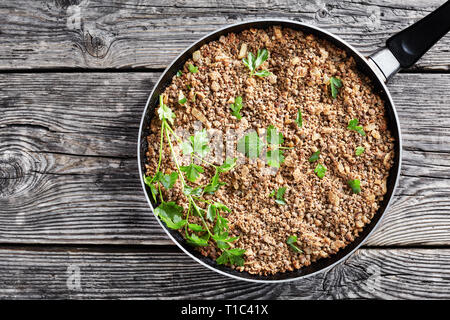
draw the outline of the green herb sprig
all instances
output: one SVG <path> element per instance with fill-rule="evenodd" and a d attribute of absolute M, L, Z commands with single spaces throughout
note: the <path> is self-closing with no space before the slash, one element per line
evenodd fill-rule
<path fill-rule="evenodd" d="M 342 82 L 339 78 L 333 77 L 331 77 L 329 82 L 331 94 L 334 99 L 337 98 L 338 93 L 340 88 L 343 86 Z"/>
<path fill-rule="evenodd" d="M 318 151 L 314 152 L 308 160 L 311 163 L 315 162 L 319 159 L 320 151 L 319 149 Z"/>
<path fill-rule="evenodd" d="M 303 124 L 303 119 L 302 112 L 299 108 L 298 110 L 296 120 L 297 125 L 301 128 Z"/>
<path fill-rule="evenodd" d="M 358 146 L 355 150 L 355 155 L 358 156 L 359 156 L 365 152 L 365 151 L 364 147 Z"/>
<path fill-rule="evenodd" d="M 355 179 L 353 180 L 348 180 L 348 184 L 351 188 L 353 193 L 356 194 L 360 193 L 361 190 L 360 185 L 360 181 L 359 179 Z"/>
<path fill-rule="evenodd" d="M 296 244 L 298 239 L 297 236 L 293 235 L 291 237 L 290 235 L 286 241 L 286 242 L 294 252 L 299 253 L 303 253 L 303 250 L 302 250 L 295 245 Z"/>
<path fill-rule="evenodd" d="M 282 205 L 286 205 L 287 203 L 285 199 L 284 200 L 284 195 L 286 191 L 287 187 L 282 187 L 277 190 L 273 190 L 269 195 L 269 197 L 275 197 L 275 202 L 278 204 Z"/>
<path fill-rule="evenodd" d="M 316 174 L 321 180 L 324 177 L 327 170 L 327 168 L 321 164 L 319 164 L 321 163 L 317 164 L 316 169 L 315 167 L 314 173 L 316 173 Z"/>
<path fill-rule="evenodd" d="M 161 121 L 159 159 L 154 177 L 144 176 L 144 181 L 149 188 L 155 203 L 159 194 L 160 205 L 155 208 L 155 214 L 165 223 L 168 228 L 178 230 L 184 227 L 186 242 L 193 246 L 208 246 L 212 240 L 223 253 L 215 260 L 219 264 L 227 263 L 240 266 L 244 264 L 243 254 L 245 253 L 245 249 L 231 248 L 230 243 L 235 241 L 239 238 L 229 236 L 228 220 L 223 216 L 223 212 L 230 212 L 231 210 L 221 203 L 202 198 L 205 193 L 213 194 L 221 186 L 226 183 L 220 181 L 220 173 L 226 172 L 233 169 L 236 164 L 236 159 L 227 159 L 220 167 L 210 163 L 204 159 L 210 150 L 206 130 L 198 131 L 186 141 L 182 141 L 170 126 L 174 123 L 175 115 L 169 107 L 165 105 L 161 94 L 157 112 Z M 173 187 L 177 181 L 181 182 L 182 191 L 188 202 L 188 209 L 185 215 L 183 207 L 171 201 L 164 201 L 162 187 L 169 189 Z M 187 181 L 194 183 L 205 170 L 202 166 L 194 163 L 195 158 L 203 164 L 214 167 L 216 173 L 207 186 L 189 186 Z M 177 171 L 165 175 L 161 170 L 164 140 L 168 143 L 171 155 L 176 167 Z M 181 144 L 183 155 L 189 155 L 191 160 L 190 164 L 186 166 L 181 166 L 174 148 L 174 140 Z M 188 222 L 191 215 L 199 217 L 202 225 Z M 206 211 L 198 205 L 199 201 L 208 206 Z M 213 224 L 212 230 L 208 224 Z"/>
<path fill-rule="evenodd" d="M 358 126 L 359 120 L 357 119 L 353 119 L 348 122 L 348 124 L 347 129 L 358 132 L 360 134 L 363 136 L 365 136 L 366 135 L 364 131 L 362 126 Z"/>
<path fill-rule="evenodd" d="M 183 105 L 187 102 L 187 98 L 184 96 L 183 92 L 180 91 L 178 103 L 182 105 Z"/>
<path fill-rule="evenodd" d="M 242 119 L 242 115 L 240 114 L 240 110 L 241 110 L 243 106 L 242 102 L 243 100 L 241 96 L 239 96 L 235 98 L 235 103 L 230 105 L 231 112 L 232 110 L 231 114 L 237 118 L 238 120 Z"/>
<path fill-rule="evenodd" d="M 198 71 L 198 67 L 194 66 L 193 64 L 189 64 L 188 67 L 189 72 L 192 73 L 197 73 Z"/>
<path fill-rule="evenodd" d="M 247 59 L 245 58 L 242 60 L 244 64 L 250 71 L 250 76 L 251 76 L 255 75 L 259 77 L 265 77 L 271 75 L 271 73 L 267 70 L 258 70 L 258 69 L 268 58 L 269 54 L 267 50 L 268 49 L 258 49 L 256 56 L 251 52 L 248 53 Z"/>

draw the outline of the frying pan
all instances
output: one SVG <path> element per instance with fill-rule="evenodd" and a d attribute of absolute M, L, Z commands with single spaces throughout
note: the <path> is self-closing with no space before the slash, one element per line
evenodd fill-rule
<path fill-rule="evenodd" d="M 450 30 L 450 0 L 418 22 L 388 39 L 385 47 L 366 58 L 350 45 L 338 37 L 317 27 L 294 21 L 274 19 L 256 20 L 239 23 L 219 29 L 200 39 L 178 56 L 167 68 L 159 79 L 149 97 L 141 119 L 138 143 L 138 158 L 139 174 L 146 198 L 152 210 L 156 204 L 152 202 L 150 192 L 143 179 L 145 172 L 146 152 L 148 148 L 147 141 L 148 129 L 158 103 L 158 97 L 171 82 L 176 72 L 184 66 L 185 61 L 191 57 L 193 52 L 199 49 L 203 45 L 212 41 L 218 40 L 220 36 L 232 33 L 237 33 L 250 28 L 265 28 L 276 25 L 301 31 L 327 40 L 336 46 L 344 50 L 355 59 L 358 69 L 370 78 L 375 90 L 385 102 L 386 113 L 388 120 L 388 125 L 395 139 L 395 151 L 394 164 L 390 171 L 387 183 L 387 192 L 379 209 L 369 224 L 365 226 L 361 234 L 351 243 L 333 255 L 327 258 L 320 259 L 309 266 L 293 271 L 265 276 L 236 271 L 226 266 L 218 265 L 211 258 L 203 256 L 192 247 L 187 244 L 179 232 L 168 228 L 157 218 L 158 222 L 172 240 L 189 256 L 201 264 L 219 273 L 233 278 L 255 282 L 280 282 L 296 280 L 327 270 L 350 256 L 365 241 L 378 225 L 388 208 L 398 182 L 401 164 L 402 150 L 401 134 L 398 117 L 390 94 L 385 84 L 391 77 L 401 69 L 410 67 L 443 36 Z"/>

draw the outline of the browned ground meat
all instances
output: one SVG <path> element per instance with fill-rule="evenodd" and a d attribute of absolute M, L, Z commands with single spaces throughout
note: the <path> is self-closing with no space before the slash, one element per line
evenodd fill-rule
<path fill-rule="evenodd" d="M 373 90 L 370 80 L 358 71 L 352 57 L 324 40 L 294 30 L 272 27 L 266 30 L 251 29 L 238 34 L 230 34 L 203 46 L 186 63 L 181 77 L 174 76 L 171 84 L 165 91 L 168 106 L 176 113 L 175 127 L 195 132 L 194 123 L 200 121 L 204 127 L 221 131 L 236 130 L 241 134 L 252 128 L 262 135 L 271 123 L 284 135 L 286 145 L 294 148 L 285 152 L 286 159 L 274 176 L 262 173 L 268 167 L 263 158 L 250 161 L 238 152 L 239 166 L 221 177 L 227 184 L 214 194 L 204 197 L 222 202 L 233 211 L 227 216 L 232 234 L 240 236 L 233 246 L 246 249 L 244 266 L 236 269 L 264 275 L 296 269 L 333 254 L 354 240 L 377 211 L 386 191 L 386 181 L 394 156 L 394 140 L 387 126 L 383 101 Z M 248 51 L 255 53 L 260 48 L 267 48 L 270 57 L 261 67 L 273 73 L 270 77 L 249 77 L 249 71 L 242 62 Z M 147 174 L 152 175 L 156 169 L 159 151 L 160 120 L 156 116 L 150 125 Z M 319 162 L 327 168 L 326 176 L 320 180 L 314 172 L 315 164 L 307 160 L 316 149 L 321 151 Z M 186 207 L 186 200 L 178 183 L 176 187 L 164 193 L 164 197 Z M 230 112 L 230 105 L 238 95 L 243 97 L 242 120 L 238 121 Z M 330 96 L 329 80 L 332 76 L 341 78 L 343 85 L 336 100 Z M 269 194 L 280 187 L 288 187 L 284 198 L 288 205 L 278 205 Z M 348 121 L 356 118 L 364 128 L 366 136 L 347 129 Z M 175 166 L 166 147 L 163 162 L 165 172 L 175 171 Z M 304 253 L 295 253 L 285 242 L 290 235 L 298 236 L 297 245 Z M 350 179 L 361 179 L 361 192 L 355 195 L 346 182 Z M 220 251 L 212 245 L 198 249 L 204 254 L 216 259 Z M 214 172 L 208 168 L 197 185 L 206 185 Z M 294 122 L 299 108 L 303 114 L 303 124 L 301 128 Z M 185 105 L 179 105 L 178 100 L 180 89 L 189 100 Z M 199 71 L 193 74 L 188 71 L 188 64 L 198 65 Z M 365 152 L 359 156 L 354 155 L 357 146 L 365 147 Z M 234 148 L 237 141 L 231 141 Z"/>

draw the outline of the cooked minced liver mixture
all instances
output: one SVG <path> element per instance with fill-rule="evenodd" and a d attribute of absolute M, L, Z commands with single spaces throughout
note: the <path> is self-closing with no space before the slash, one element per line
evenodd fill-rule
<path fill-rule="evenodd" d="M 238 163 L 235 169 L 221 175 L 221 180 L 227 183 L 214 194 L 204 196 L 223 203 L 233 211 L 224 215 L 229 220 L 230 234 L 240 237 L 231 246 L 246 249 L 244 266 L 231 268 L 255 274 L 266 275 L 298 269 L 319 259 L 329 257 L 354 240 L 376 213 L 387 190 L 386 183 L 394 157 L 394 139 L 387 125 L 384 102 L 374 91 L 370 79 L 358 71 L 354 59 L 344 51 L 313 35 L 275 26 L 267 29 L 250 29 L 237 34 L 231 33 L 201 47 L 184 66 L 181 76 L 174 76 L 171 83 L 164 91 L 166 102 L 176 115 L 174 126 L 177 130 L 181 128 L 192 133 L 199 128 L 193 126 L 200 121 L 204 128 L 223 131 L 234 130 L 243 134 L 253 128 L 261 137 L 270 124 L 284 135 L 284 146 L 293 148 L 284 151 L 285 160 L 275 174 L 264 174 L 263 170 L 268 167 L 264 159 L 250 160 L 236 151 Z M 155 116 L 149 128 L 147 174 L 154 175 L 158 160 L 161 121 Z M 269 57 L 261 67 L 273 73 L 266 77 L 249 76 L 249 70 L 242 61 L 249 51 L 255 54 L 261 48 L 268 49 Z M 186 207 L 186 200 L 178 183 L 173 189 L 164 190 L 164 198 Z M 230 105 L 238 95 L 243 97 L 242 120 L 231 115 Z M 286 186 L 285 205 L 278 205 L 269 193 Z M 203 255 L 216 259 L 221 251 L 213 245 L 197 248 Z M 342 86 L 336 99 L 330 93 L 330 77 L 341 78 Z M 163 163 L 167 172 L 177 170 L 168 149 L 165 145 Z M 351 119 L 358 119 L 365 132 L 365 136 L 347 128 Z M 215 171 L 206 167 L 197 185 L 207 185 Z M 359 178 L 361 191 L 355 195 L 347 182 Z M 296 253 L 285 241 L 292 235 L 297 236 L 296 246 L 302 251 Z M 328 170 L 321 180 L 314 171 L 317 163 L 321 163 Z M 188 102 L 183 105 L 178 103 L 180 90 L 184 92 Z M 308 160 L 317 149 L 320 153 L 318 162 L 312 163 Z M 299 108 L 302 112 L 303 123 L 301 127 L 295 122 Z M 198 66 L 198 72 L 192 74 L 188 69 L 189 63 Z M 364 152 L 358 156 L 354 155 L 356 147 L 364 147 Z"/>

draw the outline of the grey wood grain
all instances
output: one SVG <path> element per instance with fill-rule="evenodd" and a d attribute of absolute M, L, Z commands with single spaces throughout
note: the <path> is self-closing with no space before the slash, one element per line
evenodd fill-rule
<path fill-rule="evenodd" d="M 171 244 L 151 214 L 138 181 L 136 147 L 139 120 L 149 92 L 160 74 L 154 73 L 81 73 L 3 74 L 0 78 L 0 243 L 17 243 Z M 389 86 L 396 101 L 403 130 L 404 144 L 403 170 L 395 201 L 379 229 L 373 234 L 367 244 L 371 246 L 448 245 L 450 241 L 450 147 L 450 99 L 448 95 L 450 88 L 450 74 L 399 74 Z"/>
<path fill-rule="evenodd" d="M 111 251 L 81 248 L 38 249 L 16 248 L 1 248 L 0 253 L 0 298 L 55 299 L 111 299 L 115 298 L 138 299 L 145 298 L 160 299 L 329 299 L 383 298 L 388 299 L 450 299 L 450 249 L 362 249 L 350 257 L 347 261 L 328 271 L 299 281 L 279 284 L 258 284 L 234 280 L 211 271 L 180 252 L 164 252 L 152 249 L 141 250 Z"/>
<path fill-rule="evenodd" d="M 340 36 L 358 49 L 367 54 L 383 46 L 386 39 L 424 16 L 442 4 L 444 0 L 417 1 L 385 0 L 365 1 L 358 0 L 340 1 L 296 1 L 286 0 L 245 2 L 241 1 L 210 0 L 188 1 L 162 0 L 146 2 L 136 0 L 105 2 L 101 3 L 87 0 L 61 1 L 38 1 L 17 0 L 2 3 L 0 26 L 0 69 L 61 68 L 163 68 L 177 55 L 194 41 L 217 28 L 240 21 L 258 18 L 282 18 L 300 21 L 319 26 Z M 450 63 L 448 52 L 450 37 L 446 36 L 414 67 L 422 70 L 429 69 L 448 70 Z"/>

